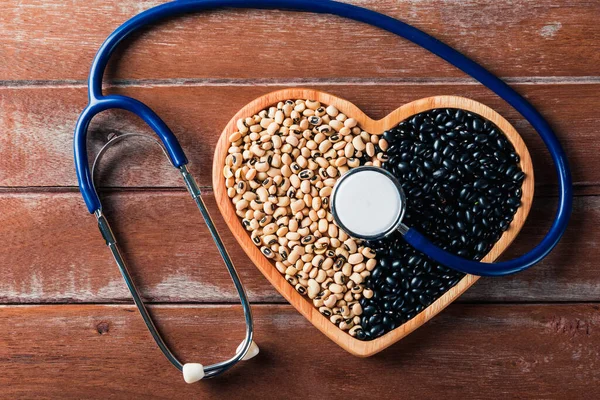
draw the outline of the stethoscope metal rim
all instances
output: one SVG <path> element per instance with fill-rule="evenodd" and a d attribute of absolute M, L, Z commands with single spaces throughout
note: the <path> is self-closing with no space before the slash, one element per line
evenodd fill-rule
<path fill-rule="evenodd" d="M 407 207 L 405 194 L 400 183 L 396 177 L 388 171 L 382 168 L 373 166 L 360 166 L 350 170 L 340 177 L 334 186 L 330 198 L 330 203 L 331 213 L 337 225 L 352 237 L 368 241 L 380 239 L 389 235 L 395 231 L 400 230 L 401 232 L 407 229 L 402 223 Z M 373 171 L 382 174 L 392 181 L 397 190 L 400 197 L 400 211 L 395 221 L 390 228 L 379 234 L 375 235 L 363 235 L 348 229 L 346 225 L 341 220 L 336 210 L 336 202 L 338 189 L 343 183 L 345 179 L 347 179 L 353 175 L 365 171 Z"/>

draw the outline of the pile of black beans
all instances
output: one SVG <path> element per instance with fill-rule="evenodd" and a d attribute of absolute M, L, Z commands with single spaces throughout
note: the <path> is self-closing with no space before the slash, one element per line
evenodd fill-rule
<path fill-rule="evenodd" d="M 407 198 L 407 208 L 404 220 L 407 226 L 416 228 L 441 248 L 463 257 L 478 260 L 482 259 L 508 227 L 521 203 L 522 183 L 525 176 L 518 165 L 519 157 L 514 148 L 497 126 L 480 116 L 460 109 L 436 109 L 413 116 L 383 134 L 389 145 L 387 152 L 388 160 L 382 165 L 399 179 Z M 362 323 L 363 331 L 358 332 L 357 339 L 372 340 L 394 329 L 414 317 L 461 280 L 464 274 L 445 267 L 433 261 L 407 244 L 398 232 L 386 238 L 368 243 L 377 253 L 378 264 L 364 284 L 374 291 L 372 298 L 359 300 L 363 308 Z"/>

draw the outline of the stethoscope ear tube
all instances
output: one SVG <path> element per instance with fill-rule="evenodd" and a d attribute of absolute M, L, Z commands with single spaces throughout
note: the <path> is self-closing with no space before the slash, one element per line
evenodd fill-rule
<path fill-rule="evenodd" d="M 543 258 L 556 244 L 566 229 L 572 206 L 572 183 L 567 161 L 563 149 L 549 126 L 535 108 L 506 84 L 479 65 L 455 50 L 416 28 L 385 15 L 357 6 L 325 0 L 179 0 L 157 6 L 130 19 L 108 37 L 95 56 L 88 81 L 89 104 L 82 113 L 77 123 L 74 138 L 74 155 L 79 187 L 89 211 L 101 215 L 101 204 L 94 186 L 88 163 L 86 138 L 89 125 L 93 117 L 100 112 L 113 108 L 125 109 L 141 117 L 158 135 L 165 147 L 173 165 L 180 169 L 189 189 L 194 186 L 186 178 L 187 159 L 176 138 L 163 121 L 148 107 L 139 101 L 123 96 L 110 95 L 105 97 L 102 93 L 102 79 L 110 57 L 121 41 L 133 33 L 148 25 L 179 14 L 230 7 L 239 8 L 282 9 L 331 14 L 369 24 L 408 39 L 444 59 L 479 81 L 506 101 L 525 117 L 539 134 L 550 152 L 558 175 L 559 189 L 559 206 L 552 228 L 538 246 L 524 256 L 508 262 L 493 264 L 482 264 L 459 259 L 435 247 L 415 230 L 406 232 L 405 238 L 418 249 L 433 255 L 435 259 L 450 266 L 466 265 L 465 269 L 480 275 L 500 275 L 519 271 L 528 267 Z M 234 281 L 246 312 L 247 332 L 243 347 L 232 359 L 205 368 L 198 364 L 189 365 L 187 369 L 190 381 L 207 376 L 215 376 L 223 372 L 239 361 L 251 350 L 252 326 L 248 303 L 240 283 Z M 198 190 L 197 204 L 208 225 L 212 226 L 209 215 L 203 211 Z M 221 243 L 213 236 L 223 257 L 227 260 L 228 256 Z M 482 270 L 478 265 L 484 265 L 490 269 Z M 180 369 L 184 369 L 182 365 L 173 363 Z"/>

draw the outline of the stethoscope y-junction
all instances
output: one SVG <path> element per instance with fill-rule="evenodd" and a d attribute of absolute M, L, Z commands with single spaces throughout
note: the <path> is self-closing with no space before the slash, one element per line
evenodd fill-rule
<path fill-rule="evenodd" d="M 404 229 L 404 238 L 416 248 L 434 259 L 460 270 L 479 275 L 505 275 L 523 270 L 537 263 L 553 249 L 566 229 L 572 206 L 571 178 L 565 153 L 549 125 L 533 106 L 501 80 L 476 63 L 450 47 L 412 26 L 382 14 L 356 6 L 327 0 L 178 0 L 152 8 L 134 17 L 113 32 L 102 45 L 93 61 L 88 82 L 89 103 L 80 116 L 75 129 L 74 144 L 74 156 L 80 190 L 90 213 L 95 215 L 102 234 L 116 261 L 143 319 L 160 349 L 173 365 L 184 372 L 185 381 L 192 382 L 207 377 L 214 377 L 226 371 L 241 360 L 257 353 L 258 349 L 253 342 L 252 317 L 248 300 L 238 275 L 227 253 L 202 200 L 200 190 L 187 168 L 188 160 L 172 131 L 148 106 L 133 98 L 121 95 L 104 95 L 102 89 L 102 79 L 110 57 L 121 42 L 135 32 L 153 23 L 182 14 L 224 8 L 235 8 L 282 9 L 335 15 L 372 25 L 388 31 L 411 41 L 444 59 L 482 83 L 520 112 L 539 134 L 549 151 L 557 173 L 559 189 L 558 209 L 551 228 L 541 242 L 528 253 L 516 259 L 493 264 L 480 263 L 464 259 L 445 252 L 432 244 L 414 229 Z M 178 169 L 189 192 L 196 203 L 207 225 L 231 276 L 242 303 L 246 324 L 246 337 L 233 357 L 225 361 L 207 366 L 195 363 L 182 364 L 171 352 L 156 329 L 132 280 L 102 208 L 88 163 L 86 138 L 89 125 L 94 116 L 109 109 L 123 109 L 139 116 L 159 137 L 173 166 Z"/>

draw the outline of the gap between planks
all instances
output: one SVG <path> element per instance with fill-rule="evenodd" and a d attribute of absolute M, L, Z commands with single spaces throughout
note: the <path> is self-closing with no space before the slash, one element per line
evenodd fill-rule
<path fill-rule="evenodd" d="M 129 79 L 109 80 L 105 81 L 104 88 L 119 87 L 192 87 L 205 86 L 209 87 L 218 86 L 295 86 L 318 85 L 387 85 L 391 86 L 400 85 L 447 85 L 451 84 L 464 85 L 479 85 L 479 82 L 471 78 L 445 78 L 441 77 L 411 78 L 361 78 L 344 77 L 340 78 L 323 78 L 278 79 L 264 78 L 238 79 L 206 78 L 181 78 L 159 79 Z M 577 85 L 600 84 L 600 76 L 581 76 L 577 77 L 561 76 L 534 76 L 530 77 L 500 77 L 504 81 L 509 84 L 532 85 L 564 84 Z M 26 89 L 37 88 L 41 89 L 62 88 L 84 88 L 88 85 L 86 80 L 0 80 L 0 89 Z"/>
<path fill-rule="evenodd" d="M 555 305 L 567 306 L 574 305 L 599 305 L 600 301 L 537 301 L 533 302 L 521 301 L 497 302 L 499 301 L 460 301 L 458 299 L 448 306 L 457 305 L 487 306 L 518 307 L 554 306 Z M 122 302 L 56 302 L 34 303 L 17 303 L 13 302 L 0 304 L 0 309 L 7 308 L 34 308 L 62 306 L 80 307 L 91 306 L 103 306 L 121 308 L 130 308 L 135 312 L 137 309 L 134 302 Z M 175 308 L 180 309 L 234 307 L 241 307 L 239 302 L 167 302 L 158 302 L 144 301 L 144 304 L 150 308 Z M 280 302 L 269 301 L 265 302 L 251 302 L 251 307 L 263 307 L 286 306 L 293 307 L 284 299 Z"/>

